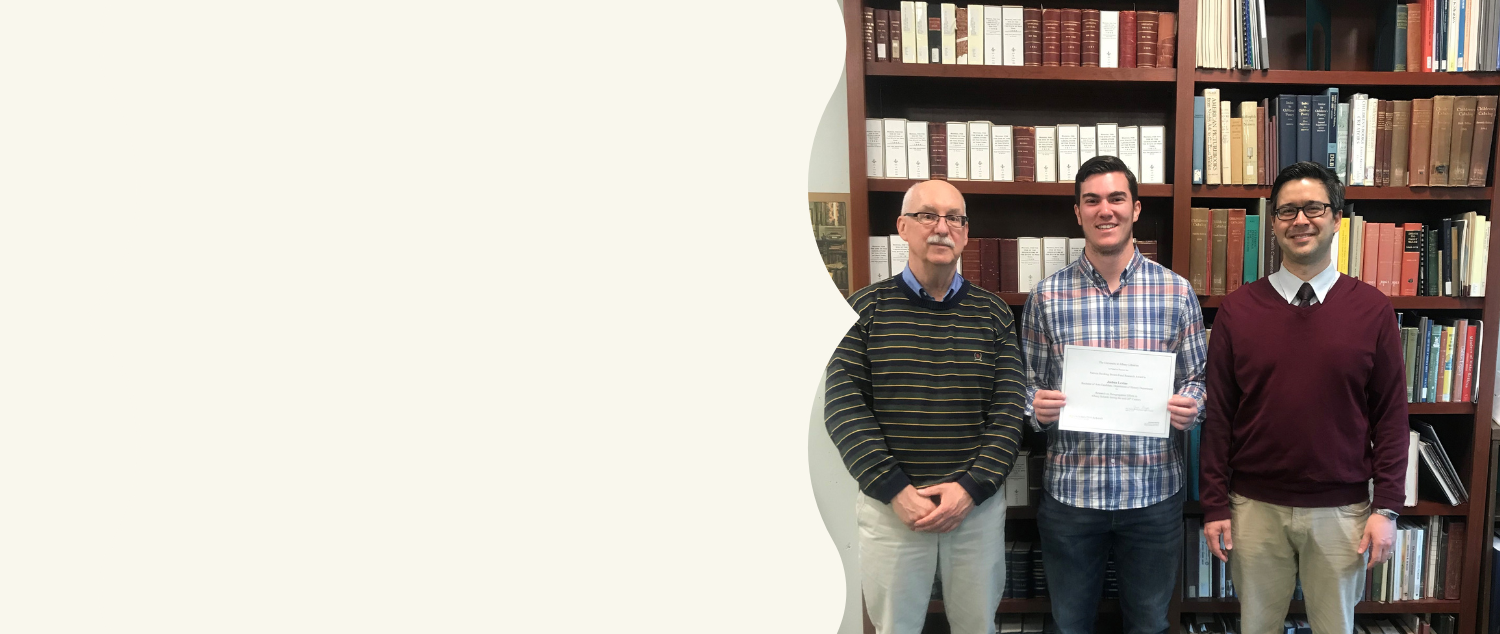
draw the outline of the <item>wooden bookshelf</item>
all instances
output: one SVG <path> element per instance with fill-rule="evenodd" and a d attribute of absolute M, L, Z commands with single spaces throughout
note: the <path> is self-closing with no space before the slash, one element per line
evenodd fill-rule
<path fill-rule="evenodd" d="M 1500 94 L 1500 73 L 1393 73 L 1372 71 L 1376 18 L 1364 0 L 1324 0 L 1333 17 L 1332 71 L 1306 71 L 1303 46 L 1304 4 L 1301 0 L 1266 0 L 1273 70 L 1261 71 L 1194 69 L 1199 0 L 1162 0 L 1138 5 L 1137 9 L 1177 11 L 1176 69 L 1110 69 L 1067 67 L 1012 67 L 866 62 L 864 58 L 862 8 L 898 9 L 894 0 L 845 2 L 847 103 L 851 205 L 849 250 L 852 280 L 868 280 L 868 236 L 893 233 L 901 194 L 915 181 L 867 177 L 865 166 L 865 118 L 893 117 L 929 121 L 985 120 L 1016 125 L 1116 122 L 1122 125 L 1165 125 L 1167 130 L 1166 185 L 1141 185 L 1143 211 L 1136 238 L 1157 240 L 1160 261 L 1186 278 L 1190 260 L 1190 209 L 1217 199 L 1269 198 L 1270 186 L 1192 186 L 1193 97 L 1210 87 L 1220 88 L 1233 100 L 1258 100 L 1284 93 L 1311 94 L 1336 85 L 1345 93 L 1364 92 L 1381 99 L 1404 99 L 1442 94 Z M 1469 528 L 1462 552 L 1459 599 L 1359 604 L 1360 613 L 1457 613 L 1457 634 L 1479 634 L 1477 615 L 1488 599 L 1480 594 L 1481 565 L 1489 552 L 1487 486 L 1490 480 L 1491 410 L 1494 386 L 1494 351 L 1500 343 L 1500 292 L 1481 298 L 1392 297 L 1393 309 L 1483 319 L 1487 325 L 1480 345 L 1478 403 L 1410 404 L 1411 415 L 1443 415 L 1444 433 L 1463 434 L 1465 442 L 1454 443 L 1452 457 L 1476 503 L 1453 506 L 1426 501 L 1403 511 L 1404 515 L 1464 518 Z M 1072 183 L 1021 183 L 953 181 L 976 216 L 970 237 L 1081 236 L 1071 214 Z M 1495 158 L 1500 154 L 1500 127 L 1496 125 L 1487 187 L 1348 187 L 1347 200 L 1367 202 L 1389 215 L 1409 208 L 1414 217 L 1426 218 L 1472 210 L 1489 217 L 1497 202 Z M 1238 602 L 1178 598 L 1173 601 L 1168 623 L 1179 624 L 1183 613 L 1237 613 Z M 1049 612 L 1051 603 L 1044 599 L 1003 601 L 1000 612 Z M 1007 520 L 1034 521 L 1034 507 L 1011 507 Z M 1028 294 L 1008 292 L 1001 297 L 1018 313 Z M 1221 297 L 1199 297 L 1209 323 Z M 1487 275 L 1500 280 L 1500 256 L 1490 258 Z M 1198 503 L 1188 503 L 1185 515 L 1202 515 Z M 1100 612 L 1118 611 L 1117 602 L 1105 601 Z M 940 613 L 943 604 L 935 600 L 929 610 Z M 1074 6 L 1101 7 L 1101 2 L 1084 2 Z M 1130 5 L 1103 3 L 1103 8 L 1125 8 Z"/>

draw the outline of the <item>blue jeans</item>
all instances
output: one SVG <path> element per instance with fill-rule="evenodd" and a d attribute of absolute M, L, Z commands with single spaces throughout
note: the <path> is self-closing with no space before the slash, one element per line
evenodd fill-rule
<path fill-rule="evenodd" d="M 1047 583 L 1057 634 L 1092 634 L 1098 607 L 1102 594 L 1107 559 L 1113 548 L 1125 634 L 1164 634 L 1169 630 L 1168 613 L 1183 547 L 1183 502 L 1186 494 L 1182 490 L 1163 501 L 1143 508 L 1114 511 L 1078 508 L 1063 504 L 1044 492 L 1037 517 Z"/>

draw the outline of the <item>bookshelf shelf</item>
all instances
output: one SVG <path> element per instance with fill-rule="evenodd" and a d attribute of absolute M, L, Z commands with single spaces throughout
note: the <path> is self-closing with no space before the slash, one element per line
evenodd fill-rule
<path fill-rule="evenodd" d="M 1420 500 L 1415 507 L 1406 507 L 1398 511 L 1404 516 L 1468 516 L 1470 504 L 1464 504 L 1453 506 L 1442 503 Z M 1184 502 L 1184 514 L 1191 515 L 1201 515 L 1203 511 L 1200 503 L 1195 501 Z"/>
<path fill-rule="evenodd" d="M 1484 297 L 1451 297 L 1399 296 L 1390 298 L 1393 307 L 1398 310 L 1414 310 L 1418 309 L 1435 310 L 1468 309 L 1478 310 L 1484 308 Z M 1220 304 L 1223 296 L 1199 296 L 1200 305 L 1204 308 L 1217 308 Z M 1470 413 L 1474 411 L 1473 404 L 1468 404 L 1467 409 L 1462 411 L 1446 412 L 1426 412 L 1429 413 Z M 1446 404 L 1417 404 L 1428 406 L 1454 406 L 1461 407 L 1465 404 Z"/>
<path fill-rule="evenodd" d="M 1009 182 L 949 180 L 962 194 L 1045 196 L 1059 196 L 1071 199 L 1074 195 L 1074 183 L 1070 181 L 1057 183 Z M 903 193 L 918 181 L 906 179 L 876 178 L 868 178 L 867 191 L 892 192 Z M 1171 184 L 1144 184 L 1138 186 L 1140 197 L 1172 198 L 1174 189 Z"/>
<path fill-rule="evenodd" d="M 1231 83 L 1318 87 L 1337 86 L 1341 87 L 1388 86 L 1410 87 L 1415 86 L 1448 87 L 1492 87 L 1500 75 L 1493 72 L 1431 73 L 1386 72 L 1370 71 L 1240 70 L 1196 69 L 1192 75 L 1196 83 L 1220 84 Z"/>
<path fill-rule="evenodd" d="M 1035 599 L 1003 599 L 996 613 L 1051 613 L 1050 599 L 1043 598 Z M 1119 601 L 1112 599 L 1101 600 L 1098 613 L 1105 614 L 1119 613 Z M 934 600 L 929 603 L 929 614 L 935 614 L 944 612 L 943 600 Z"/>
<path fill-rule="evenodd" d="M 1493 187 L 1345 187 L 1345 200 L 1470 200 L 1487 201 L 1493 197 Z M 1271 185 L 1191 185 L 1191 196 L 1195 198 L 1269 198 L 1271 191 Z"/>
<path fill-rule="evenodd" d="M 1474 403 L 1455 402 L 1447 403 L 1408 403 L 1408 413 L 1414 415 L 1433 414 L 1474 414 L 1476 410 Z"/>
<path fill-rule="evenodd" d="M 908 64 L 881 62 L 865 62 L 865 76 L 870 77 L 917 77 L 1076 82 L 1154 82 L 1170 84 L 1177 81 L 1177 69 L 1138 68 L 1134 69 L 1067 67 L 1011 66 L 922 64 Z"/>
<path fill-rule="evenodd" d="M 1377 613 L 1460 613 L 1462 603 L 1458 600 L 1425 599 L 1416 601 L 1396 601 L 1383 603 L 1367 601 L 1358 603 L 1355 608 L 1356 613 L 1372 614 Z M 1240 613 L 1240 606 L 1236 599 L 1182 599 L 1180 603 L 1181 613 Z M 1304 614 L 1305 610 L 1304 601 L 1291 601 L 1289 613 Z"/>

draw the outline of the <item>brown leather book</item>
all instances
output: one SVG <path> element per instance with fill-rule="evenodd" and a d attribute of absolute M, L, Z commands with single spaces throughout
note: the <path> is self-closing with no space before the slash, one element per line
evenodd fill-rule
<path fill-rule="evenodd" d="M 947 180 L 947 168 L 949 163 L 947 155 L 947 127 L 945 122 L 928 122 L 929 174 L 930 179 L 939 180 Z"/>
<path fill-rule="evenodd" d="M 875 9 L 876 21 L 875 36 L 876 44 L 876 62 L 891 62 L 889 23 L 890 11 L 883 9 Z M 895 56 L 899 59 L 899 55 Z"/>
<path fill-rule="evenodd" d="M 1081 10 L 1064 8 L 1060 12 L 1061 46 L 1060 65 L 1066 67 L 1077 67 L 1081 65 Z"/>
<path fill-rule="evenodd" d="M 1042 66 L 1042 12 L 1041 8 L 1025 7 L 1023 11 L 1023 27 L 1024 31 L 1023 50 L 1023 62 L 1025 66 Z"/>
<path fill-rule="evenodd" d="M 1137 240 L 1135 245 L 1142 256 L 1154 262 L 1160 263 L 1159 256 L 1159 249 L 1158 242 L 1154 240 Z"/>
<path fill-rule="evenodd" d="M 1137 16 L 1134 10 L 1127 11 L 1121 10 L 1119 14 L 1118 26 L 1119 56 L 1119 68 L 1137 68 Z"/>
<path fill-rule="evenodd" d="M 872 62 L 876 60 L 876 38 L 875 40 L 876 26 L 875 9 L 867 7 L 863 9 L 863 38 L 865 57 L 865 61 Z"/>
<path fill-rule="evenodd" d="M 1470 156 L 1473 146 L 1473 140 L 1476 115 L 1476 96 L 1460 96 L 1455 99 L 1454 106 L 1453 133 L 1449 175 L 1449 185 L 1454 187 L 1467 186 L 1469 173 Z"/>
<path fill-rule="evenodd" d="M 903 63 L 902 50 L 902 43 L 901 34 L 902 30 L 900 10 L 893 9 L 888 11 L 889 19 L 890 58 L 892 62 L 899 63 Z"/>
<path fill-rule="evenodd" d="M 1209 275 L 1211 260 L 1211 236 L 1210 226 L 1212 214 L 1209 208 L 1190 208 L 1190 256 L 1189 281 L 1197 295 L 1209 295 Z"/>
<path fill-rule="evenodd" d="M 1042 9 L 1042 66 L 1061 66 L 1061 9 Z"/>
<path fill-rule="evenodd" d="M 1176 13 L 1172 12 L 1160 12 L 1157 36 L 1158 40 L 1156 67 L 1161 68 L 1174 68 L 1177 37 Z"/>
<path fill-rule="evenodd" d="M 1011 293 L 1017 293 L 1019 285 L 1017 260 L 1018 256 L 1018 239 L 1014 238 L 1000 239 L 998 262 L 1000 292 Z"/>
<path fill-rule="evenodd" d="M 1225 290 L 1226 294 L 1234 291 L 1242 284 L 1244 272 L 1245 228 L 1246 209 L 1228 209 L 1228 215 L 1226 263 L 1226 281 Z"/>
<path fill-rule="evenodd" d="M 1380 187 L 1389 186 L 1391 141 L 1392 135 L 1392 116 L 1391 101 L 1382 99 L 1378 102 L 1377 115 L 1377 137 L 1375 173 L 1375 185 Z"/>
<path fill-rule="evenodd" d="M 1137 31 L 1136 68 L 1156 68 L 1157 48 L 1157 39 L 1159 23 L 1158 12 L 1154 11 L 1136 10 Z"/>
<path fill-rule="evenodd" d="M 985 239 L 971 237 L 965 245 L 961 255 L 961 263 L 960 274 L 972 284 L 988 290 L 995 290 L 985 284 L 983 272 L 982 246 Z"/>
<path fill-rule="evenodd" d="M 1013 131 L 1015 170 L 1015 182 L 1035 182 L 1036 162 L 1035 127 L 1029 126 L 1014 126 Z"/>
<path fill-rule="evenodd" d="M 1484 95 L 1477 98 L 1473 148 L 1471 156 L 1468 183 L 1469 187 L 1482 187 L 1486 185 L 1490 157 L 1494 140 L 1497 114 L 1497 104 L 1500 100 L 1496 95 Z"/>
<path fill-rule="evenodd" d="M 1466 522 L 1461 519 L 1454 519 L 1449 521 L 1449 533 L 1444 580 L 1444 599 L 1456 600 L 1459 598 L 1459 588 L 1464 559 L 1464 551 L 1466 536 Z M 1471 566 L 1476 562 L 1468 562 Z"/>
<path fill-rule="evenodd" d="M 1420 72 L 1423 67 L 1422 44 L 1423 39 L 1422 35 L 1424 25 L 1421 18 L 1423 12 L 1421 3 L 1407 3 L 1407 29 L 1406 72 Z"/>
<path fill-rule="evenodd" d="M 1410 154 L 1408 163 L 1409 171 L 1409 186 L 1429 186 L 1429 164 L 1431 137 L 1433 118 L 1433 99 L 1412 99 L 1412 109 Z"/>
<path fill-rule="evenodd" d="M 1429 162 L 1429 187 L 1447 186 L 1451 151 L 1454 107 L 1455 97 L 1450 95 L 1440 95 L 1433 98 L 1433 120 L 1431 132 L 1431 148 Z"/>
<path fill-rule="evenodd" d="M 998 239 L 978 238 L 970 240 L 969 244 L 976 245 L 974 261 L 974 267 L 977 271 L 977 275 L 969 279 L 986 290 L 993 292 L 999 292 L 1000 287 L 999 270 L 999 244 Z M 970 248 L 966 244 L 963 260 L 963 276 L 969 277 Z"/>
<path fill-rule="evenodd" d="M 1399 100 L 1393 102 L 1392 129 L 1392 139 L 1390 157 L 1390 181 L 1389 186 L 1400 187 L 1405 187 L 1409 184 L 1408 163 L 1410 148 L 1412 105 L 1411 100 Z"/>
<path fill-rule="evenodd" d="M 955 14 L 955 57 L 956 63 L 968 63 L 967 57 L 970 53 L 968 35 L 968 12 L 966 7 L 957 7 Z"/>
<path fill-rule="evenodd" d="M 1081 66 L 1086 67 L 1098 67 L 1100 62 L 1100 14 L 1098 9 L 1084 9 L 1081 13 Z"/>
<path fill-rule="evenodd" d="M 1257 134 L 1258 138 L 1257 145 L 1257 184 L 1269 184 L 1273 181 L 1268 180 L 1267 165 L 1269 158 L 1267 153 L 1270 130 L 1267 114 L 1270 106 L 1268 99 L 1262 99 L 1261 104 L 1256 108 L 1257 118 Z"/>
<path fill-rule="evenodd" d="M 1228 209 L 1212 209 L 1212 235 L 1211 240 L 1212 262 L 1212 270 L 1211 290 L 1213 295 L 1224 295 L 1226 291 L 1226 272 L 1228 257 Z"/>

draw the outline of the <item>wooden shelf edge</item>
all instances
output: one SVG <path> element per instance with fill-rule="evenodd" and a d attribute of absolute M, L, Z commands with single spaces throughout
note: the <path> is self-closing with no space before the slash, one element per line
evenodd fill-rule
<path fill-rule="evenodd" d="M 1326 86 L 1427 86 L 1476 87 L 1493 86 L 1500 81 L 1500 73 L 1490 72 L 1442 73 L 1362 71 L 1231 70 L 1194 69 L 1193 76 L 1196 83 L 1245 83 Z"/>
<path fill-rule="evenodd" d="M 1030 599 L 1002 599 L 996 614 L 1039 613 L 1051 613 L 1050 598 L 1032 598 Z M 1115 599 L 1105 599 L 1100 602 L 1099 613 L 1108 614 L 1119 612 L 1119 601 Z M 943 600 L 930 600 L 928 613 L 933 614 L 942 613 L 944 609 Z"/>
<path fill-rule="evenodd" d="M 1493 197 L 1493 187 L 1373 187 L 1353 186 L 1345 188 L 1345 200 L 1466 200 L 1487 201 Z M 1192 198 L 1266 198 L 1270 196 L 1271 185 L 1190 185 Z"/>
<path fill-rule="evenodd" d="M 1461 600 L 1425 599 L 1414 601 L 1396 601 L 1383 603 L 1368 601 L 1357 603 L 1355 613 L 1456 613 L 1460 611 Z M 1233 599 L 1181 599 L 1179 603 L 1180 613 L 1237 613 L 1241 610 L 1238 601 Z M 1304 601 L 1291 601 L 1288 613 L 1305 613 Z"/>
<path fill-rule="evenodd" d="M 955 180 L 949 180 L 962 194 L 1003 195 L 1057 196 L 1072 198 L 1075 194 L 1075 184 L 1071 181 L 1051 183 Z M 903 193 L 912 186 L 923 181 L 908 179 L 878 178 L 867 178 L 867 190 L 874 192 L 898 192 Z M 1174 186 L 1170 184 L 1142 184 L 1137 187 L 1141 198 L 1150 197 L 1169 198 L 1173 196 Z"/>
<path fill-rule="evenodd" d="M 917 64 L 865 61 L 865 77 L 910 77 L 1048 81 L 1077 82 L 1096 82 L 1101 81 L 1174 83 L 1177 79 L 1176 68 L 1141 68 L 1129 69 L 1086 67 L 997 66 L 991 65 Z"/>
<path fill-rule="evenodd" d="M 1442 516 L 1465 517 L 1469 514 L 1469 504 L 1463 504 L 1456 506 L 1452 506 L 1445 503 L 1419 500 L 1417 505 L 1413 507 L 1405 507 L 1399 510 L 1402 515 L 1417 516 Z M 1201 503 L 1197 501 L 1188 501 L 1184 503 L 1183 515 L 1199 515 L 1203 513 Z"/>
<path fill-rule="evenodd" d="M 1389 298 L 1394 309 L 1402 310 L 1423 309 L 1484 309 L 1484 297 L 1440 297 L 1418 296 L 1398 296 Z M 1224 296 L 1219 295 L 1209 296 L 1199 295 L 1199 301 L 1202 308 L 1218 308 Z M 1447 404 L 1426 404 L 1430 405 L 1449 405 Z M 1472 403 L 1468 411 L 1472 412 Z"/>

